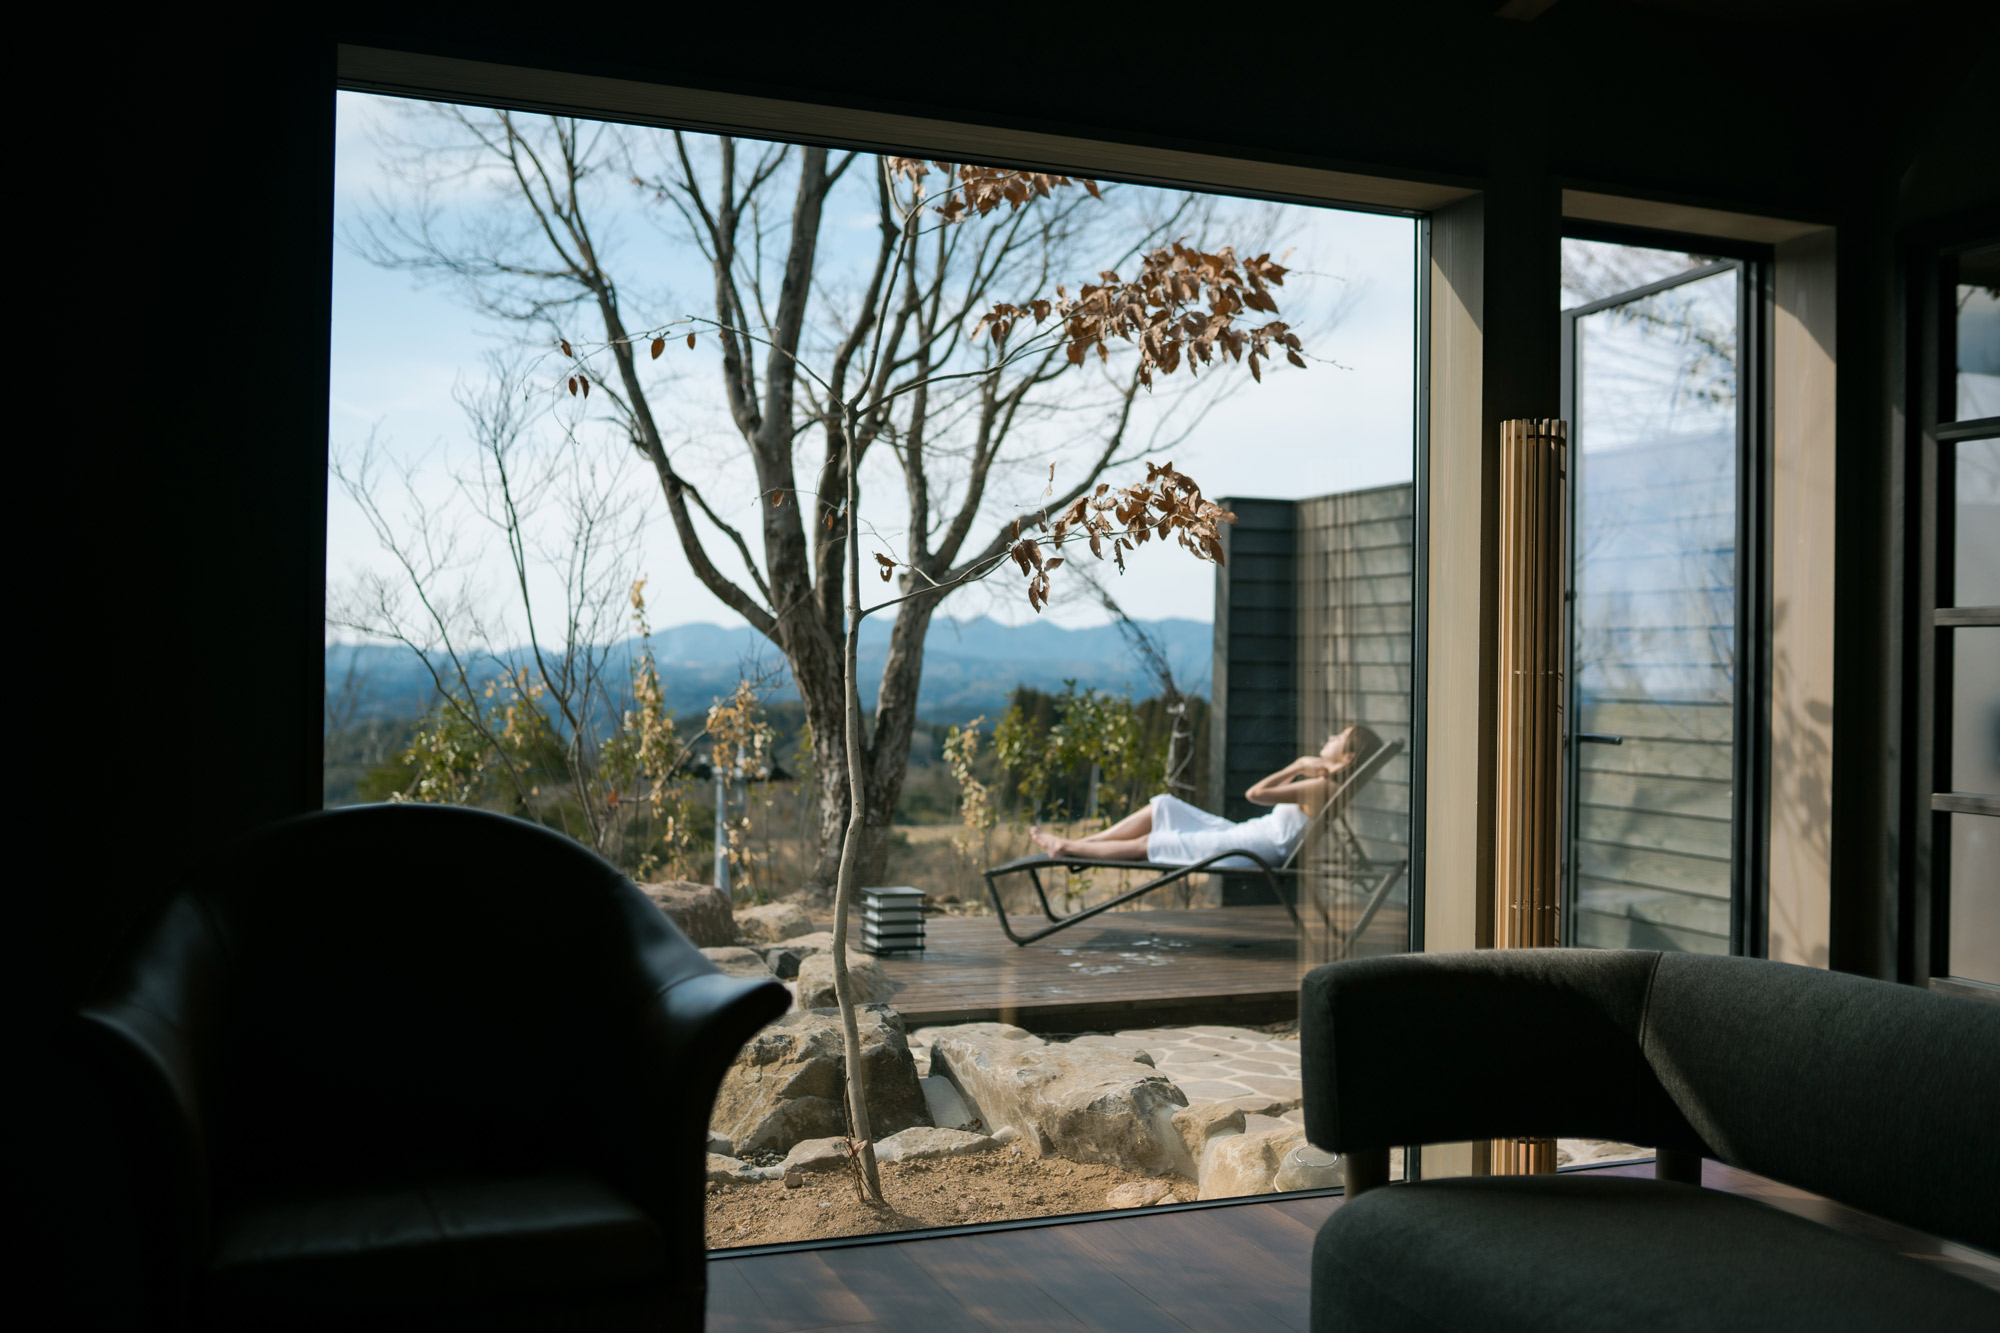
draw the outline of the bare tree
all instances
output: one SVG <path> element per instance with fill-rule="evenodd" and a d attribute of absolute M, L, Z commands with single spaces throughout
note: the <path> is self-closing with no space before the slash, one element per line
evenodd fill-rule
<path fill-rule="evenodd" d="M 1085 308 L 1126 291 L 1114 272 L 1178 237 L 1205 235 L 1215 205 L 1200 197 L 1131 192 L 1121 208 L 1103 202 L 1115 192 L 1049 175 L 943 163 L 948 189 L 926 196 L 923 164 L 809 147 L 751 143 L 458 107 L 438 107 L 443 134 L 404 143 L 402 161 L 415 188 L 405 208 L 381 208 L 357 244 L 376 263 L 460 281 L 478 307 L 562 351 L 556 384 L 597 406 L 653 470 L 688 565 L 706 588 L 776 645 L 790 665 L 813 737 L 819 844 L 807 887 L 822 894 L 836 882 L 851 805 L 859 818 L 858 871 L 864 882 L 880 875 L 914 728 L 926 633 L 943 598 L 1014 548 L 1024 517 L 1088 498 L 1108 468 L 1172 444 L 1199 420 L 1200 404 L 1156 415 L 1172 423 L 1165 434 L 1140 427 L 1139 395 L 1178 363 L 1144 354 L 1111 356 L 1104 338 L 1007 336 L 1051 316 L 1047 290 L 1073 272 L 1100 273 L 1097 286 L 1056 302 L 1136 346 L 1159 331 L 1128 325 L 1129 310 Z M 846 699 L 843 578 L 865 477 L 901 487 L 899 589 L 883 675 L 868 718 Z M 709 274 L 706 312 L 689 319 L 650 319 L 613 270 L 613 186 L 627 181 L 657 204 L 673 244 L 693 246 Z M 743 522 L 743 505 L 712 502 L 690 472 L 701 465 L 686 409 L 653 363 L 684 334 L 688 348 L 711 344 L 724 412 L 758 500 L 754 522 Z M 874 236 L 849 282 L 826 260 L 828 203 L 847 180 L 847 204 L 868 209 Z M 1231 356 L 1299 358 L 1296 337 L 1216 328 L 1200 336 Z M 1055 453 L 1071 460 L 1064 490 L 1022 505 L 1005 483 Z M 492 186 L 499 205 L 468 224 L 438 200 L 468 172 Z M 1249 308 L 1276 311 L 1255 273 Z M 848 764 L 848 727 L 862 726 L 859 765 Z M 1214 398 L 1207 379 L 1167 391 Z"/>
<path fill-rule="evenodd" d="M 454 391 L 477 447 L 474 464 L 458 473 L 449 503 L 426 500 L 415 463 L 401 464 L 392 485 L 376 437 L 330 465 L 335 481 L 371 525 L 395 572 L 365 571 L 336 590 L 329 609 L 329 625 L 408 647 L 431 676 L 437 712 L 429 732 L 419 728 L 417 748 L 437 754 L 446 772 L 456 763 L 465 781 L 407 794 L 426 799 L 469 799 L 469 780 L 489 773 L 511 792 L 516 808 L 553 820 L 580 841 L 609 856 L 631 820 L 635 785 L 657 805 L 662 781 L 687 755 L 660 705 L 649 652 L 642 652 L 628 672 L 612 661 L 629 605 L 644 632 L 642 581 L 632 578 L 643 513 L 617 468 L 576 447 L 539 447 L 517 365 L 496 359 L 489 383 Z M 513 614 L 495 614 L 473 574 L 481 541 L 464 530 L 470 520 L 504 546 L 509 587 L 501 601 Z M 569 799 L 548 799 L 530 770 L 535 750 L 560 753 L 559 771 Z M 554 582 L 553 615 L 541 598 Z"/>

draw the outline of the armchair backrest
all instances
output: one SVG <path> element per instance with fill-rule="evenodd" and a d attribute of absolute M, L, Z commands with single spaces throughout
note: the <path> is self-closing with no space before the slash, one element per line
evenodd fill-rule
<path fill-rule="evenodd" d="M 100 1022 L 167 1024 L 186 1055 L 186 1096 L 216 1187 L 250 1192 L 303 1180 L 363 1178 L 413 1166 L 477 1167 L 575 1151 L 570 1112 L 593 1095 L 589 1072 L 619 1064 L 605 1055 L 623 1017 L 635 1016 L 674 974 L 713 970 L 655 906 L 606 861 L 556 832 L 504 816 L 450 807 L 398 805 L 321 812 L 274 826 L 241 844 L 173 906 L 164 935 L 157 931 L 133 985 L 95 1009 Z M 159 1016 L 146 988 L 208 996 L 198 1012 Z"/>

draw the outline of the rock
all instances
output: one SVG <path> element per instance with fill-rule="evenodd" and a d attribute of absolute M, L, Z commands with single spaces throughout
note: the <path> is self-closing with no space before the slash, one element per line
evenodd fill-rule
<path fill-rule="evenodd" d="M 801 1009 L 831 1009 L 837 1006 L 834 985 L 832 955 L 829 951 L 806 958 L 801 962 L 797 979 L 798 1004 Z M 880 964 L 869 956 L 848 951 L 847 964 L 854 999 L 857 1004 L 875 1004 L 888 1000 L 893 993 L 893 987 Z"/>
<path fill-rule="evenodd" d="M 1159 1180 L 1141 1180 L 1127 1183 L 1114 1188 L 1106 1195 L 1105 1206 L 1112 1209 L 1139 1208 L 1172 1201 L 1172 1190 L 1167 1182 Z"/>
<path fill-rule="evenodd" d="M 795 1144 L 788 1153 L 781 1168 L 787 1179 L 796 1174 L 828 1172 L 847 1169 L 852 1158 L 849 1141 L 840 1135 L 806 1140 Z"/>
<path fill-rule="evenodd" d="M 1181 1138 L 1190 1166 L 1202 1163 L 1209 1141 L 1220 1136 L 1242 1134 L 1245 1129 L 1245 1116 L 1241 1110 L 1226 1103 L 1198 1103 L 1177 1112 L 1172 1117 L 1173 1126 Z M 1184 1168 L 1182 1173 L 1193 1179 L 1198 1179 L 1198 1170 Z"/>
<path fill-rule="evenodd" d="M 833 945 L 833 936 L 831 931 L 817 931 L 779 941 L 775 947 L 790 951 L 798 955 L 801 960 L 819 954 L 829 952 Z"/>
<path fill-rule="evenodd" d="M 1099 1050 L 1118 1055 L 1122 1058 L 1151 1067 L 1157 1067 L 1153 1056 L 1137 1044 L 1117 1037 L 1092 1034 L 1075 1038 L 1068 1043 L 1072 1046 Z"/>
<path fill-rule="evenodd" d="M 762 957 L 750 949 L 738 947 L 705 947 L 700 950 L 701 954 L 726 975 L 764 980 L 772 979 L 772 973 Z"/>
<path fill-rule="evenodd" d="M 696 947 L 728 947 L 736 944 L 736 930 L 728 895 L 711 886 L 681 881 L 673 881 L 639 886 Z"/>
<path fill-rule="evenodd" d="M 920 1085 L 926 1100 L 932 1124 L 940 1128 L 950 1130 L 968 1130 L 983 1124 L 947 1077 L 940 1075 L 920 1076 Z M 928 1062 L 919 1060 L 920 1065 Z"/>
<path fill-rule="evenodd" d="M 756 1167 L 730 1155 L 711 1152 L 707 1156 L 707 1179 L 711 1187 L 728 1183 L 750 1183 L 776 1178 L 781 1172 L 780 1168 L 762 1168 Z"/>
<path fill-rule="evenodd" d="M 751 944 L 775 944 L 793 937 L 810 934 L 814 928 L 809 914 L 798 904 L 789 902 L 774 902 L 735 911 L 735 922 L 741 938 Z"/>
<path fill-rule="evenodd" d="M 1019 1147 L 1032 1156 L 1059 1156 L 1082 1163 L 1105 1164 L 1148 1175 L 1191 1168 L 1171 1117 L 1187 1103 L 1179 1088 L 1151 1068 L 1089 1047 L 1049 1044 L 1003 1025 L 967 1024 L 936 1033 L 931 1043 L 933 1069 L 948 1076 L 971 1108 L 991 1129 L 1012 1128 L 1020 1132 Z"/>
<path fill-rule="evenodd" d="M 1011 1145 L 1017 1142 L 1021 1136 L 1020 1131 L 1012 1126 L 1005 1126 L 994 1132 L 991 1136 L 998 1145 Z"/>
<path fill-rule="evenodd" d="M 1302 1129 L 1289 1128 L 1258 1133 L 1220 1136 L 1211 1141 L 1202 1158 L 1198 1196 L 1204 1200 L 1273 1193 L 1273 1178 L 1283 1157 L 1305 1141 Z"/>
<path fill-rule="evenodd" d="M 1273 1187 L 1277 1192 L 1332 1187 L 1343 1183 L 1339 1154 L 1324 1150 L 1307 1143 L 1293 1148 L 1283 1156 L 1273 1176 Z"/>
<path fill-rule="evenodd" d="M 1039 1043 L 1039 1039 L 1025 1029 L 1009 1024 L 994 1022 L 979 1022 L 944 1026 L 928 1026 L 917 1030 L 909 1039 L 913 1046 L 932 1047 L 940 1036 L 951 1034 L 974 1035 Z"/>
<path fill-rule="evenodd" d="M 908 1161 L 961 1156 L 994 1150 L 1002 1146 L 989 1136 L 955 1129 L 918 1127 L 904 1130 L 879 1141 L 875 1145 L 878 1162 Z"/>
<path fill-rule="evenodd" d="M 793 1011 L 764 1028 L 747 1043 L 724 1076 L 711 1113 L 710 1133 L 727 1137 L 738 1154 L 788 1150 L 802 1140 L 842 1135 L 846 1130 L 843 1040 L 838 1014 Z M 878 1137 L 929 1123 L 928 1111 L 898 1015 L 884 1006 L 868 1006 L 857 1013 L 866 1068 L 871 1129 Z"/>
<path fill-rule="evenodd" d="M 734 1156 L 734 1146 L 728 1137 L 710 1130 L 708 1137 L 708 1151 L 710 1155 Z"/>
<path fill-rule="evenodd" d="M 796 978 L 802 959 L 797 952 L 782 946 L 772 946 L 762 950 L 762 956 L 770 971 L 782 980 L 789 981 Z"/>

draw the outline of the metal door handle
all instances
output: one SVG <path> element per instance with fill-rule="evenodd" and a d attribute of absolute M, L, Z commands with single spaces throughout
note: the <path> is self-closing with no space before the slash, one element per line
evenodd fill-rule
<path fill-rule="evenodd" d="M 1622 745 L 1624 741 L 1624 736 L 1601 733 L 1576 733 L 1576 740 L 1583 743 L 1590 743 L 1614 745 Z"/>

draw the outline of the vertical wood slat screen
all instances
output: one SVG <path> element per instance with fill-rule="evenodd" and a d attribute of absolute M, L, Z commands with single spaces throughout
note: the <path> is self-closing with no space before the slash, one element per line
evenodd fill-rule
<path fill-rule="evenodd" d="M 1563 664 L 1567 426 L 1562 420 L 1513 419 L 1502 423 L 1498 541 L 1498 628 L 1493 935 L 1495 948 L 1548 947 L 1559 942 L 1560 800 L 1565 668 Z"/>
<path fill-rule="evenodd" d="M 1565 618 L 1567 481 L 1567 425 L 1559 419 L 1516 419 L 1502 422 L 1498 540 L 1498 634 L 1493 912 L 1494 948 L 1550 947 L 1560 943 L 1560 863 Z M 1551 1173 L 1557 1168 L 1557 1145 L 1552 1138 L 1510 1138 L 1484 1144 L 1487 1172 L 1497 1175 Z"/>

